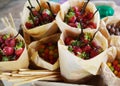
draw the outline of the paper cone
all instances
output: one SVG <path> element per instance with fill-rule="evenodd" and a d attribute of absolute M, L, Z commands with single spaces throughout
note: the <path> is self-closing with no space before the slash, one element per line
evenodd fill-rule
<path fill-rule="evenodd" d="M 28 19 L 30 11 L 29 13 L 29 11 L 27 7 L 28 6 L 29 6 L 31 5 L 27 2 L 29 1 L 27 1 L 24 6 L 23 12 L 21 14 L 21 20 L 23 27 L 24 31 L 34 38 L 39 39 L 43 37 L 51 35 L 57 32 L 58 31 L 58 27 L 55 20 L 53 22 L 39 26 L 29 29 L 26 28 L 25 23 Z M 50 2 L 51 8 L 53 12 L 53 13 L 57 13 L 58 12 L 60 8 L 60 4 L 54 2 Z M 40 0 L 41 6 L 45 8 L 48 8 L 48 6 L 45 2 L 44 0 Z M 30 0 L 32 4 L 35 8 L 38 8 L 39 7 L 37 2 L 33 0 Z"/>
<path fill-rule="evenodd" d="M 120 78 L 119 78 L 111 70 L 107 65 L 106 62 L 105 62 L 102 64 L 102 68 L 101 69 L 103 69 L 101 70 L 102 72 L 101 72 L 101 75 L 103 78 L 105 82 L 108 86 L 119 86 L 120 85 Z M 119 53 L 120 53 L 120 49 L 111 48 L 112 51 L 109 51 L 109 53 L 111 53 L 111 55 L 113 55 L 112 58 L 109 58 L 109 56 L 108 56 L 108 59 L 107 62 L 113 62 L 114 59 L 116 58 L 119 58 L 120 59 Z M 114 55 L 113 54 L 114 54 Z"/>
<path fill-rule="evenodd" d="M 57 34 L 50 36 L 42 39 L 38 41 L 33 42 L 29 45 L 29 49 L 28 52 L 29 52 L 30 58 L 32 61 L 33 62 L 34 62 L 36 66 L 50 70 L 56 70 L 59 66 L 59 60 L 57 60 L 54 64 L 50 64 L 50 63 L 42 59 L 43 58 L 39 56 L 38 51 L 36 51 L 36 48 L 41 44 L 52 42 L 53 42 L 53 43 L 58 41 L 60 34 Z"/>
<path fill-rule="evenodd" d="M 115 24 L 120 21 L 120 18 L 113 16 L 108 16 L 110 17 L 106 17 L 101 20 L 100 27 L 100 32 L 107 38 L 109 42 L 109 46 L 113 46 L 120 47 L 120 36 L 114 35 L 110 35 L 110 34 L 107 29 L 106 26 L 108 24 Z"/>
<path fill-rule="evenodd" d="M 108 47 L 108 42 L 106 38 L 99 32 L 98 31 L 95 37 L 94 40 L 99 46 L 101 46 L 104 51 L 104 52 L 101 53 L 95 57 L 92 58 L 87 60 L 83 60 L 83 59 L 76 56 L 72 53 L 69 50 L 68 52 L 68 48 L 64 43 L 64 41 L 65 37 L 69 36 L 73 37 L 77 37 L 75 36 L 79 34 L 77 34 L 72 32 L 66 31 L 65 32 L 61 34 L 60 39 L 58 42 L 59 56 L 60 61 L 60 65 L 61 75 L 67 79 L 70 80 L 76 81 L 84 78 L 90 75 L 96 75 L 98 73 L 100 66 L 103 61 L 106 61 L 107 57 L 106 59 L 106 50 Z M 88 32 L 92 34 L 93 36 L 94 32 L 95 31 L 87 29 L 83 31 L 85 32 L 84 33 Z"/>
<path fill-rule="evenodd" d="M 3 71 L 9 71 L 16 70 L 24 68 L 28 68 L 29 62 L 28 55 L 25 42 L 22 36 L 20 35 L 18 35 L 17 38 L 18 39 L 23 41 L 25 46 L 24 49 L 23 53 L 21 55 L 17 60 L 13 61 L 6 61 L 2 62 L 1 60 L 0 64 L 0 70 Z M 1 36 L 3 34 L 9 33 L 14 35 L 15 36 L 18 32 L 14 29 L 12 27 L 8 27 L 0 31 Z"/>
<path fill-rule="evenodd" d="M 70 26 L 64 22 L 64 20 L 65 16 L 70 8 L 71 7 L 75 6 L 79 7 L 79 9 L 83 6 L 84 0 L 81 1 L 77 0 L 71 0 L 73 1 L 69 0 L 68 1 L 62 4 L 61 7 L 61 8 L 56 17 L 56 21 L 59 27 L 62 32 L 67 29 L 72 30 L 70 31 L 78 32 L 78 34 L 81 30 L 81 28 L 75 28 Z M 94 21 L 92 22 L 96 23 L 97 27 L 96 29 L 98 29 L 100 21 L 100 17 L 98 11 L 94 16 L 92 20 L 90 21 Z M 89 2 L 86 9 L 94 13 L 97 9 L 96 8 L 94 4 L 90 2 Z"/>

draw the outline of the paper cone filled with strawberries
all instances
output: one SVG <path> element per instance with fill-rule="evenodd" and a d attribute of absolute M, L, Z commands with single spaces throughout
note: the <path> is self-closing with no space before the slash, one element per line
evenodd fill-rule
<path fill-rule="evenodd" d="M 120 38 L 120 18 L 113 16 L 108 16 L 110 17 L 106 17 L 101 20 L 100 29 L 101 33 L 108 39 L 110 47 L 111 46 L 113 46 L 120 47 L 120 40 L 119 42 Z"/>
<path fill-rule="evenodd" d="M 0 30 L 0 70 L 4 71 L 8 71 L 17 70 L 24 68 L 28 68 L 29 63 L 28 54 L 26 49 L 26 45 L 24 40 L 22 36 L 14 29 L 12 27 L 8 27 L 2 30 Z"/>
<path fill-rule="evenodd" d="M 58 33 L 59 34 L 55 34 L 48 37 L 43 38 L 37 41 L 33 42 L 29 45 L 29 49 L 28 50 L 31 61 L 35 64 L 35 66 L 43 68 L 50 70 L 53 70 L 51 71 L 58 69 L 59 67 L 59 60 L 58 56 L 59 58 L 58 50 L 57 41 L 59 40 L 60 34 Z"/>
<path fill-rule="evenodd" d="M 59 27 L 61 31 L 63 31 L 67 29 L 71 30 L 72 31 L 78 32 L 79 33 L 81 29 L 81 24 L 83 28 L 84 29 L 88 28 L 93 29 L 98 29 L 100 20 L 100 17 L 98 11 L 93 3 L 89 2 L 91 0 L 88 0 L 86 3 L 84 0 L 78 1 L 80 0 L 69 0 L 67 1 L 61 5 L 60 11 L 59 12 L 56 17 L 56 20 Z"/>
<path fill-rule="evenodd" d="M 39 39 L 43 37 L 51 35 L 57 32 L 58 31 L 58 27 L 55 20 L 56 15 L 58 12 L 60 8 L 60 4 L 57 3 L 44 0 L 29 0 L 25 3 L 23 11 L 21 14 L 21 19 L 24 31 L 25 32 L 32 37 L 36 39 Z"/>
<path fill-rule="evenodd" d="M 91 75 L 97 75 L 100 68 L 101 63 L 107 59 L 106 56 L 106 50 L 108 47 L 108 42 L 106 38 L 98 31 L 97 31 L 86 29 L 85 28 L 84 32 L 82 28 L 81 33 L 75 33 L 68 30 L 65 31 L 61 34 L 60 39 L 58 42 L 59 55 L 60 61 L 60 65 L 61 75 L 66 79 L 71 81 L 75 81 L 80 80 Z"/>
<path fill-rule="evenodd" d="M 109 53 L 108 51 L 108 60 L 105 62 L 103 62 L 102 66 L 101 70 L 102 69 L 101 75 L 103 78 L 106 84 L 106 85 L 111 86 L 119 86 L 120 82 L 120 49 L 115 47 L 112 47 L 110 51 Z"/>

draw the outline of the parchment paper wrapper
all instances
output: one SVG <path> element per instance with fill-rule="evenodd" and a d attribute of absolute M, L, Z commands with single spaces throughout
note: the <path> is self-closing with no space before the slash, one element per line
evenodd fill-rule
<path fill-rule="evenodd" d="M 60 36 L 60 34 L 54 34 L 56 35 L 52 35 L 48 37 L 40 39 L 41 40 L 37 41 L 31 43 L 28 48 L 30 48 L 28 50 L 30 57 L 31 61 L 35 63 L 36 66 L 50 70 L 56 70 L 59 66 L 59 60 L 57 60 L 54 64 L 50 64 L 50 63 L 42 59 L 43 58 L 39 56 L 38 51 L 35 50 L 40 46 L 38 45 L 42 44 L 52 42 L 54 43 L 58 41 Z"/>
<path fill-rule="evenodd" d="M 105 62 L 102 64 L 102 70 L 101 74 L 105 82 L 108 86 L 119 86 L 120 84 L 120 78 L 117 77 L 111 70 L 107 65 Z M 114 62 L 112 61 L 116 58 L 119 58 L 120 60 L 120 49 L 119 48 L 115 49 L 116 48 L 111 48 L 111 52 L 110 50 L 109 55 L 113 57 L 112 58 L 108 58 L 108 62 Z M 110 55 L 110 54 L 111 54 L 112 55 Z M 108 57 L 109 57 L 109 56 L 108 55 Z"/>
<path fill-rule="evenodd" d="M 50 23 L 35 27 L 36 28 L 27 29 L 25 25 L 25 22 L 28 20 L 29 14 L 30 13 L 27 7 L 28 6 L 30 6 L 28 2 L 29 1 L 27 1 L 24 6 L 23 12 L 21 14 L 21 20 L 23 27 L 24 31 L 34 38 L 39 39 L 43 37 L 51 35 L 57 32 L 58 31 L 58 27 L 55 20 Z M 50 2 L 51 8 L 54 14 L 55 12 L 57 15 L 57 11 L 58 12 L 60 8 L 60 4 L 54 2 Z M 40 0 L 41 6 L 41 7 L 48 8 L 49 8 L 47 4 L 45 2 L 47 1 L 43 0 Z M 35 8 L 39 8 L 38 3 L 34 0 L 30 0 L 32 4 Z"/>
<path fill-rule="evenodd" d="M 83 59 L 76 56 L 67 49 L 69 47 L 65 46 L 64 41 L 65 37 L 69 36 L 74 37 L 78 36 L 78 34 L 66 30 L 65 32 L 61 34 L 60 39 L 58 42 L 59 56 L 60 61 L 60 65 L 61 75 L 67 79 L 71 81 L 72 79 L 72 81 L 76 81 L 84 78 L 90 75 L 94 75 L 98 74 L 98 73 L 101 63 L 107 59 L 106 56 L 106 49 L 108 48 L 108 42 L 106 38 L 99 32 L 98 31 L 94 39 L 94 40 L 98 45 L 102 47 L 103 51 L 104 49 L 105 51 L 101 53 L 95 57 L 88 60 L 83 60 Z M 87 29 L 86 30 L 85 28 L 84 33 L 88 32 L 92 34 L 93 35 L 95 31 Z"/>
<path fill-rule="evenodd" d="M 16 70 L 24 68 L 28 68 L 29 62 L 28 55 L 25 42 L 22 36 L 20 35 L 18 35 L 17 38 L 18 39 L 23 41 L 25 46 L 24 50 L 20 57 L 16 60 L 14 61 L 6 61 L 2 62 L 1 60 L 0 64 L 0 70 L 3 71 L 9 71 Z M 8 27 L 2 30 L 0 30 L 0 35 L 8 33 L 13 34 L 15 36 L 18 32 L 14 29 L 12 27 Z"/>
<path fill-rule="evenodd" d="M 109 41 L 109 45 L 112 46 L 120 47 L 120 36 L 114 35 L 110 35 L 106 27 L 107 24 L 116 24 L 119 20 L 120 22 L 120 18 L 113 16 L 108 16 L 110 17 L 106 17 L 101 20 L 100 25 L 100 31 L 108 40 Z"/>
<path fill-rule="evenodd" d="M 56 21 L 59 27 L 62 32 L 67 29 L 68 29 L 75 32 L 79 33 L 81 30 L 80 28 L 75 28 L 70 26 L 64 22 L 64 20 L 65 16 L 70 8 L 71 7 L 76 6 L 80 8 L 78 9 L 81 9 L 84 3 L 84 0 L 79 1 L 81 0 L 68 0 L 68 1 L 62 4 L 60 10 L 57 15 L 56 17 Z M 90 20 L 97 24 L 97 28 L 95 29 L 98 29 L 100 21 L 100 16 L 98 12 L 94 15 L 94 16 L 92 20 Z M 97 9 L 96 8 L 94 4 L 90 2 L 89 2 L 87 6 L 86 10 L 88 10 L 94 13 Z"/>

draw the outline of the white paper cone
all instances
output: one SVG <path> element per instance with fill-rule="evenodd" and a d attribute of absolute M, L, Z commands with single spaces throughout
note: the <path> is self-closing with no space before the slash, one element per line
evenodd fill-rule
<path fill-rule="evenodd" d="M 54 64 L 50 64 L 50 63 L 44 60 L 39 56 L 38 51 L 36 51 L 36 48 L 40 45 L 38 44 L 44 43 L 42 44 L 52 42 L 57 42 L 59 38 L 60 34 L 56 34 L 51 36 L 50 36 L 37 41 L 33 42 L 29 45 L 29 50 L 28 51 L 31 59 L 35 64 L 36 65 L 39 67 L 44 68 L 50 70 L 56 70 L 59 66 L 59 60 L 57 60 Z"/>
<path fill-rule="evenodd" d="M 101 46 L 104 51 L 105 52 L 103 52 L 95 57 L 87 60 L 83 60 L 83 59 L 76 56 L 72 53 L 69 50 L 68 52 L 68 48 L 69 47 L 65 46 L 64 41 L 65 37 L 68 35 L 67 32 L 67 30 L 65 34 L 65 32 L 61 34 L 63 35 L 60 36 L 60 39 L 58 43 L 59 54 L 60 64 L 60 68 L 62 76 L 69 80 L 78 80 L 86 77 L 92 74 L 92 75 L 96 75 L 98 73 L 100 66 L 102 63 L 102 62 L 107 60 L 106 50 L 108 47 L 108 42 L 106 38 L 99 32 L 97 32 L 96 37 L 95 35 L 94 41 L 97 42 L 98 45 Z M 85 30 L 84 31 L 84 32 L 88 32 L 92 34 L 95 32 L 92 30 L 87 29 Z M 69 33 L 70 36 L 75 36 L 75 34 Z"/>
<path fill-rule="evenodd" d="M 25 46 L 24 50 L 20 57 L 15 61 L 8 61 L 2 62 L 1 60 L 0 65 L 0 70 L 5 71 L 9 71 L 16 70 L 24 68 L 28 68 L 29 62 L 28 55 L 25 42 L 21 35 L 18 35 L 17 38 L 18 39 L 22 40 L 24 42 Z M 0 34 L 4 34 L 8 33 L 16 35 L 18 32 L 12 28 L 10 27 L 8 27 L 0 31 Z"/>
<path fill-rule="evenodd" d="M 27 1 L 24 6 L 23 12 L 22 12 L 21 16 L 21 20 L 23 27 L 24 31 L 34 38 L 39 39 L 43 37 L 51 35 L 57 32 L 58 31 L 58 27 L 55 20 L 53 22 L 39 26 L 35 27 L 36 28 L 27 29 L 25 25 L 26 21 L 28 20 L 29 14 L 29 9 L 28 11 L 27 6 L 30 6 L 28 2 L 29 1 Z M 54 2 L 50 2 L 52 11 L 55 13 L 57 13 L 58 12 L 60 8 L 60 4 Z M 38 7 L 38 3 L 34 0 L 30 0 L 32 4 L 34 7 Z M 46 5 L 44 0 L 40 0 L 40 1 L 46 9 L 47 8 L 49 7 Z"/>
<path fill-rule="evenodd" d="M 115 24 L 120 21 L 120 18 L 113 16 L 108 16 L 110 17 L 106 17 L 101 20 L 100 29 L 101 33 L 107 38 L 109 42 L 109 46 L 113 46 L 120 47 L 120 36 L 114 35 L 110 35 L 106 27 L 107 24 Z"/>
<path fill-rule="evenodd" d="M 80 33 L 79 32 L 82 30 L 79 28 L 75 28 L 70 26 L 64 22 L 64 18 L 68 11 L 70 7 L 76 6 L 80 8 L 81 8 L 84 2 L 83 1 L 83 0 L 82 1 L 78 0 L 75 0 L 71 3 L 72 0 L 69 0 L 67 1 L 61 5 L 61 9 L 60 10 L 56 17 L 56 21 L 59 27 L 62 32 L 65 30 L 68 30 L 66 29 L 76 32 Z M 95 29 L 98 29 L 100 21 L 100 17 L 98 11 L 93 18 L 92 20 L 95 24 L 96 22 L 97 28 Z M 87 9 L 94 13 L 97 9 L 96 8 L 94 4 L 90 2 L 89 2 L 86 9 Z"/>
<path fill-rule="evenodd" d="M 83 69 L 81 65 L 77 62 L 78 58 L 78 57 L 75 56 L 67 50 L 67 47 L 63 45 L 62 46 L 59 39 L 58 45 L 59 49 L 59 53 L 60 67 L 61 75 L 68 80 L 72 80 L 75 81 L 79 80 L 83 78 L 92 75 L 90 73 Z"/>
<path fill-rule="evenodd" d="M 112 47 L 109 51 L 108 49 L 109 54 L 112 53 L 110 54 L 114 57 L 111 58 L 110 56 L 110 59 L 108 54 L 108 58 L 107 62 L 104 62 L 102 65 L 102 66 L 101 70 L 102 68 L 101 72 L 102 70 L 101 75 L 102 76 L 105 82 L 108 86 L 119 86 L 120 84 L 120 78 L 117 77 L 111 70 L 107 65 L 106 63 L 108 62 L 114 62 L 112 61 L 116 58 L 119 58 L 120 60 L 120 56 L 118 56 L 120 52 L 120 50 L 119 49 L 115 49 L 115 47 Z M 116 52 L 117 52 L 117 53 L 116 54 Z M 112 55 L 112 54 L 113 54 L 114 55 Z"/>

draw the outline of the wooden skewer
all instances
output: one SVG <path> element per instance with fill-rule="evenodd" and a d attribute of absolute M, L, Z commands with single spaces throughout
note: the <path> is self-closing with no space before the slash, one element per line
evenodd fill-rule
<path fill-rule="evenodd" d="M 39 72 L 35 71 L 37 72 L 33 71 L 26 71 L 25 72 L 21 72 L 17 73 L 20 74 L 31 75 L 40 75 L 45 74 L 43 75 L 48 74 L 59 74 L 59 72 L 41 72 L 37 71 Z"/>
<path fill-rule="evenodd" d="M 9 18 L 7 17 L 1 18 L 1 20 L 5 26 L 5 27 L 9 27 L 9 26 L 14 28 L 15 29 L 16 28 L 15 25 L 13 18 L 11 13 L 9 13 Z"/>
<path fill-rule="evenodd" d="M 48 80 L 54 78 L 53 81 L 54 80 L 56 76 L 57 78 L 57 75 L 51 75 L 53 76 L 40 77 L 35 78 L 37 77 L 33 78 L 32 78 L 28 80 L 20 82 L 14 84 L 13 86 L 17 86 L 27 83 L 39 80 Z"/>
<path fill-rule="evenodd" d="M 3 75 L 10 76 L 12 73 L 5 72 L 0 75 Z"/>
<path fill-rule="evenodd" d="M 45 80 L 44 77 L 47 77 L 46 81 L 47 80 L 51 80 L 54 81 L 52 80 L 56 81 L 61 79 L 57 78 L 60 76 L 57 75 L 45 75 L 43 76 L 35 76 L 21 77 L 10 77 L 8 80 L 9 82 L 18 83 L 27 81 L 37 79 Z M 52 76 L 52 79 L 48 77 L 50 77 L 51 77 Z M 54 76 L 54 77 L 53 78 L 53 76 Z"/>
<path fill-rule="evenodd" d="M 39 71 L 46 72 L 47 71 L 48 72 L 50 70 L 37 70 L 25 69 L 20 69 L 18 70 L 22 72 L 23 71 L 36 71 L 34 72 Z"/>
<path fill-rule="evenodd" d="M 11 25 L 15 30 L 16 28 L 14 21 L 14 20 L 11 13 L 9 13 L 9 17 L 10 21 L 9 19 Z"/>
<path fill-rule="evenodd" d="M 19 71 L 27 71 L 31 69 L 29 69 L 19 69 Z"/>
<path fill-rule="evenodd" d="M 1 20 L 6 28 L 7 26 L 8 28 L 8 25 L 4 19 L 5 18 L 1 18 Z"/>

